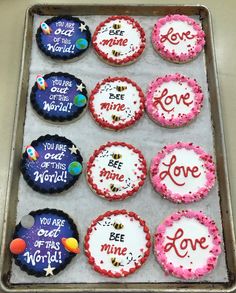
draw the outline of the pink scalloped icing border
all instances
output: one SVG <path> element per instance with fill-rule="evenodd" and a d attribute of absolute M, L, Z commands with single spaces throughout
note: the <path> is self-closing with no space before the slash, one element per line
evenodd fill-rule
<path fill-rule="evenodd" d="M 174 213 L 165 219 L 163 223 L 158 226 L 155 234 L 154 249 L 155 254 L 158 261 L 163 268 L 165 272 L 179 278 L 188 279 L 194 279 L 199 278 L 209 273 L 216 267 L 218 256 L 221 252 L 221 238 L 219 232 L 215 223 L 212 219 L 206 216 L 200 211 L 185 210 Z M 211 251 L 212 256 L 209 257 L 206 261 L 206 265 L 195 270 L 190 269 L 182 267 L 175 267 L 174 264 L 170 263 L 167 258 L 165 254 L 163 245 L 165 236 L 165 232 L 168 227 L 172 226 L 174 221 L 179 221 L 182 217 L 190 218 L 194 218 L 198 221 L 203 225 L 207 227 L 210 235 L 212 235 L 213 243 L 214 245 Z"/>
<path fill-rule="evenodd" d="M 191 18 L 185 15 L 173 14 L 175 15 L 168 15 L 158 20 L 154 26 L 152 34 L 152 42 L 154 46 L 154 47 L 161 56 L 166 59 L 170 60 L 174 62 L 180 63 L 189 61 L 196 57 L 201 51 L 203 48 L 205 44 L 205 33 L 197 22 Z M 165 48 L 165 45 L 159 41 L 160 37 L 160 27 L 170 21 L 180 21 L 187 22 L 188 24 L 193 26 L 194 30 L 197 32 L 196 37 L 196 43 L 195 47 L 192 47 L 188 54 L 186 53 L 177 54 L 174 50 L 172 52 Z"/>
<path fill-rule="evenodd" d="M 196 118 L 196 117 L 200 112 L 203 105 L 203 100 L 204 96 L 202 92 L 201 88 L 195 80 L 182 75 L 178 73 L 175 74 L 167 75 L 160 77 L 151 82 L 148 91 L 146 101 L 146 108 L 147 112 L 151 118 L 162 126 L 173 127 L 179 127 L 183 126 L 187 124 L 191 121 Z M 159 114 L 158 109 L 154 104 L 153 97 L 156 90 L 159 87 L 164 83 L 167 83 L 171 81 L 180 82 L 186 82 L 192 89 L 194 93 L 194 105 L 191 110 L 188 114 L 182 114 L 177 118 L 166 118 L 163 114 L 161 115 Z"/>
<path fill-rule="evenodd" d="M 216 172 L 215 165 L 213 161 L 212 156 L 208 154 L 199 146 L 197 146 L 192 143 L 177 142 L 177 143 L 165 146 L 153 159 L 151 164 L 150 171 L 151 181 L 155 190 L 160 193 L 163 197 L 168 199 L 176 203 L 189 203 L 198 201 L 207 196 L 211 188 L 214 186 L 216 178 Z M 170 190 L 166 185 L 162 183 L 158 175 L 159 169 L 159 165 L 162 160 L 166 155 L 170 153 L 176 149 L 180 149 L 184 148 L 188 150 L 193 150 L 201 158 L 204 163 L 204 166 L 206 170 L 206 178 L 207 180 L 204 186 L 200 187 L 198 191 L 194 192 L 195 193 L 181 195 Z"/>

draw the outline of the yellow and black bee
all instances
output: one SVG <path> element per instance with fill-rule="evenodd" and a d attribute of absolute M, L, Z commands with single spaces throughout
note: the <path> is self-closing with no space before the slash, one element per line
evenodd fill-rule
<path fill-rule="evenodd" d="M 119 191 L 119 188 L 115 187 L 114 184 L 110 184 L 110 187 L 111 191 L 115 192 Z"/>
<path fill-rule="evenodd" d="M 112 120 L 117 122 L 118 121 L 121 119 L 120 116 L 117 116 L 113 114 L 111 117 L 112 117 Z"/>
<path fill-rule="evenodd" d="M 113 153 L 112 156 L 113 159 L 118 160 L 122 158 L 122 155 L 121 154 L 117 154 Z"/>
<path fill-rule="evenodd" d="M 112 53 L 115 57 L 120 56 L 121 52 L 114 50 L 112 50 Z"/>
<path fill-rule="evenodd" d="M 117 30 L 121 28 L 121 24 L 117 23 L 114 23 L 113 25 L 113 29 L 116 29 Z"/>
<path fill-rule="evenodd" d="M 116 259 L 116 257 L 112 257 L 111 260 L 112 264 L 116 267 L 121 266 L 121 262 Z"/>
<path fill-rule="evenodd" d="M 116 90 L 120 92 L 123 91 L 125 91 L 127 88 L 127 86 L 116 86 Z"/>
<path fill-rule="evenodd" d="M 114 222 L 113 225 L 114 228 L 118 230 L 122 229 L 124 226 L 124 225 L 120 223 Z"/>

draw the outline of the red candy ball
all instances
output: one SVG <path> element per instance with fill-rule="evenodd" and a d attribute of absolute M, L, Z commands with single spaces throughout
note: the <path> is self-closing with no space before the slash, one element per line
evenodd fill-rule
<path fill-rule="evenodd" d="M 10 249 L 11 253 L 15 254 L 19 254 L 23 253 L 26 248 L 26 246 L 27 246 L 25 241 L 24 240 L 20 238 L 15 238 L 17 239 L 12 240 L 10 244 Z"/>

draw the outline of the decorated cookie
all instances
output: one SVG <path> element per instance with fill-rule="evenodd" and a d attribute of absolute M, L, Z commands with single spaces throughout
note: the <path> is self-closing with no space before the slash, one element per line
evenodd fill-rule
<path fill-rule="evenodd" d="M 94 153 L 90 158 L 87 164 L 87 180 L 92 190 L 98 195 L 108 200 L 123 200 L 137 192 L 144 183 L 147 171 L 146 168 L 146 162 L 141 152 L 131 145 L 123 142 L 108 142 L 107 144 L 103 145 L 97 150 Z"/>
<path fill-rule="evenodd" d="M 85 86 L 83 82 L 79 79 L 74 76 L 67 73 L 52 73 L 44 75 L 37 75 L 36 81 L 32 89 L 30 98 L 33 107 L 37 112 L 40 115 L 46 119 L 56 122 L 63 122 L 71 120 L 80 117 L 86 107 L 87 103 L 87 91 Z"/>
<path fill-rule="evenodd" d="M 102 127 L 114 130 L 120 130 L 130 126 L 134 124 L 143 115 L 144 109 L 144 96 L 142 91 L 140 87 L 134 82 L 127 78 L 123 77 L 116 77 L 110 78 L 110 77 L 105 79 L 101 82 L 97 84 L 95 88 L 92 92 L 90 97 L 89 108 L 92 115 L 96 122 Z"/>
<path fill-rule="evenodd" d="M 186 143 L 178 142 L 174 144 L 165 146 L 154 158 L 152 161 L 150 171 L 151 181 L 156 191 L 163 195 L 166 198 L 174 202 L 181 203 L 188 203 L 198 201 L 206 196 L 214 185 L 216 176 L 214 163 L 211 156 L 204 152 L 202 148 L 191 143 Z"/>
<path fill-rule="evenodd" d="M 194 20 L 188 16 L 175 14 L 176 15 L 168 15 L 162 18 L 158 19 L 154 27 L 152 34 L 152 42 L 154 47 L 157 51 L 163 58 L 173 62 L 180 63 L 188 62 L 194 58 L 200 53 L 204 46 L 205 42 L 205 34 L 200 25 Z"/>
<path fill-rule="evenodd" d="M 92 40 L 93 46 L 97 54 L 105 61 L 113 65 L 125 65 L 133 62 L 141 55 L 144 50 L 146 41 L 145 37 L 145 33 L 143 29 L 137 21 L 132 18 L 128 16 L 112 16 L 109 17 L 97 27 L 94 33 Z"/>
<path fill-rule="evenodd" d="M 58 193 L 71 187 L 78 179 L 82 171 L 82 163 L 83 159 L 78 149 L 73 142 L 67 139 L 67 138 L 56 135 L 47 135 L 40 137 L 27 146 L 23 155 L 21 163 L 21 170 L 25 180 L 34 190 L 43 193 Z"/>
<path fill-rule="evenodd" d="M 41 23 L 37 31 L 36 38 L 37 43 L 40 50 L 45 54 L 54 59 L 67 61 L 65 60 L 71 60 L 71 59 L 80 57 L 88 48 L 91 40 L 91 36 L 89 28 L 84 22 L 78 18 L 70 16 L 61 16 L 59 17 L 55 17 L 48 19 Z"/>
<path fill-rule="evenodd" d="M 188 279 L 197 279 L 211 272 L 216 266 L 218 257 L 221 252 L 221 238 L 218 230 L 213 220 L 203 214 L 203 213 L 190 210 L 184 210 L 173 214 L 164 220 L 162 224 L 158 226 L 155 236 L 155 241 L 154 250 L 158 261 L 166 273 L 171 274 L 177 278 Z"/>
<path fill-rule="evenodd" d="M 153 120 L 162 126 L 167 127 L 180 127 L 185 125 L 192 121 L 200 112 L 203 105 L 203 95 L 202 91 L 200 87 L 195 80 L 189 78 L 179 74 L 173 74 L 158 78 L 152 82 L 149 88 L 146 101 L 146 109 L 148 114 L 151 118 Z"/>
<path fill-rule="evenodd" d="M 13 238 L 10 244 L 10 249 L 15 259 L 15 263 L 24 271 L 31 275 L 35 275 L 37 277 L 49 277 L 55 275 L 65 268 L 75 255 L 79 253 L 80 251 L 78 243 L 79 237 L 76 226 L 71 218 L 62 211 L 53 209 L 44 209 L 31 212 L 23 217 L 20 223 L 16 226 Z"/>
<path fill-rule="evenodd" d="M 109 211 L 95 219 L 88 229 L 84 245 L 85 252 L 89 262 L 97 272 L 103 275 L 116 278 L 123 277 L 135 272 L 147 259 L 150 253 L 151 242 L 151 238 L 148 227 L 146 225 L 145 221 L 141 219 L 138 215 L 133 212 L 128 212 L 125 210 L 117 210 L 113 211 Z"/>

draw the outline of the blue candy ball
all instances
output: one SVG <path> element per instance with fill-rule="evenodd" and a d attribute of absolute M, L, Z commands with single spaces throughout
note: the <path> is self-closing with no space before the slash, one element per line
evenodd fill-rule
<path fill-rule="evenodd" d="M 70 164 L 68 167 L 68 171 L 70 174 L 76 176 L 74 175 L 79 175 L 82 171 L 82 166 L 79 162 L 75 161 L 71 163 Z"/>
<path fill-rule="evenodd" d="M 80 50 L 86 49 L 88 46 L 88 41 L 86 39 L 82 38 L 81 38 L 77 40 L 76 43 L 76 48 Z"/>
<path fill-rule="evenodd" d="M 79 94 L 75 96 L 74 99 L 74 104 L 78 107 L 83 107 L 86 103 L 87 102 L 86 98 L 83 94 Z"/>

